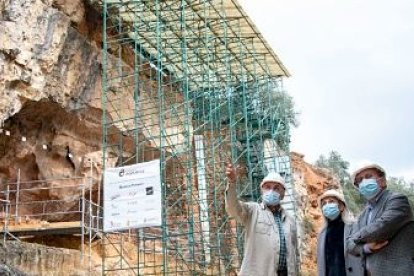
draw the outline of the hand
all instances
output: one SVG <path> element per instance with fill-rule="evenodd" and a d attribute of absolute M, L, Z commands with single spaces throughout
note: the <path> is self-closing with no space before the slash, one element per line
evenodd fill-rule
<path fill-rule="evenodd" d="M 384 247 L 389 243 L 387 239 L 386 241 L 380 242 L 375 242 L 369 243 L 367 244 L 369 248 L 372 252 L 376 252 L 383 248 Z"/>
<path fill-rule="evenodd" d="M 228 163 L 226 167 L 226 169 L 225 173 L 228 180 L 230 184 L 235 184 L 237 180 L 237 167 L 235 167 L 230 163 Z"/>

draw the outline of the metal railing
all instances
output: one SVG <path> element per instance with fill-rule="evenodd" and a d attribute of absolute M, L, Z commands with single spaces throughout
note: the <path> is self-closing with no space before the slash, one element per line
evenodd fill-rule
<path fill-rule="evenodd" d="M 93 266 L 92 259 L 93 252 L 92 247 L 92 242 L 100 235 L 102 224 L 102 208 L 99 203 L 100 199 L 100 186 L 98 182 L 94 184 L 94 180 L 90 177 L 79 177 L 47 179 L 43 180 L 21 181 L 18 176 L 17 181 L 0 184 L 0 233 L 4 246 L 7 246 L 6 241 L 12 239 L 19 240 L 19 236 L 35 235 L 39 234 L 43 235 L 53 233 L 48 231 L 53 231 L 54 234 L 79 234 L 81 241 L 80 249 L 82 260 L 87 261 L 89 258 L 89 269 L 96 272 L 96 267 Z"/>

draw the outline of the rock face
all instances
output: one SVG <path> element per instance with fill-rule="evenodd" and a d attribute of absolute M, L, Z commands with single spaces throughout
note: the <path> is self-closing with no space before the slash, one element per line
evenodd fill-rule
<path fill-rule="evenodd" d="M 0 248 L 0 261 L 3 265 L 0 266 L 0 275 L 26 276 L 39 275 L 51 276 L 52 275 L 69 275 L 76 276 L 85 275 L 85 273 L 88 269 L 87 263 L 82 261 L 79 251 L 70 249 L 55 248 L 42 246 L 36 244 L 16 242 L 8 242 Z M 89 275 L 100 275 L 97 273 L 86 273 Z"/>
<path fill-rule="evenodd" d="M 8 0 L 0 8 L 1 19 L 0 24 L 0 93 L 0 125 L 4 124 L 6 120 L 20 111 L 26 103 L 42 101 L 51 103 L 69 111 L 83 110 L 85 114 L 88 108 L 100 108 L 100 91 L 101 87 L 100 76 L 99 49 L 71 25 L 80 21 L 78 14 L 84 14 L 83 4 L 79 3 L 76 8 L 75 18 L 70 17 L 52 6 L 61 7 L 65 12 L 74 10 L 74 6 L 78 1 L 67 1 L 70 5 L 65 5 L 60 1 L 20 0 Z M 96 117 L 99 118 L 100 114 L 95 112 Z M 46 104 L 38 106 L 42 109 Z"/>
<path fill-rule="evenodd" d="M 80 208 L 80 185 L 86 183 L 82 180 L 89 176 L 87 191 L 92 188 L 94 202 L 98 196 L 97 187 L 101 180 L 102 171 L 101 78 L 100 50 L 101 28 L 100 13 L 91 8 L 82 0 L 0 0 L 0 181 L 1 199 L 5 198 L 6 183 L 16 183 L 18 178 L 21 188 L 26 188 L 30 190 L 20 193 L 19 200 L 28 204 L 21 204 L 17 213 L 15 205 L 11 207 L 11 214 L 18 213 L 18 218 L 12 219 L 11 223 L 26 223 L 31 224 L 31 220 L 45 220 L 44 222 L 80 220 L 75 211 Z M 0 250 L 0 263 L 9 264 L 34 275 L 68 275 L 68 270 L 74 273 L 69 275 L 86 275 L 87 267 L 80 264 L 79 239 L 72 242 L 78 246 L 72 249 L 53 249 L 29 243 L 9 243 Z M 48 237 L 34 242 L 48 242 L 48 246 L 69 247 L 57 239 Z M 29 204 L 40 200 L 57 201 L 58 205 L 50 206 Z M 64 213 L 44 216 L 32 215 L 39 213 L 46 214 L 58 209 Z M 11 192 L 8 197 L 12 202 L 16 200 L 16 193 Z M 108 158 L 108 165 L 113 165 L 116 160 Z M 0 218 L 5 214 L 0 209 Z M 73 188 L 61 188 L 66 185 Z"/>
<path fill-rule="evenodd" d="M 99 75 L 99 66 L 96 60 L 97 50 L 90 46 L 85 48 L 86 40 L 71 27 L 71 19 L 62 12 L 52 7 L 52 3 L 47 1 L 9 0 L 2 8 L 2 20 L 0 24 L 0 30 L 2 37 L 0 41 L 0 62 L 1 66 L 0 89 L 3 95 L 0 105 L 0 122 L 4 122 L 9 117 L 17 113 L 28 100 L 38 101 L 42 99 L 51 99 L 65 107 L 75 106 L 83 98 L 82 96 L 93 90 L 92 80 Z M 81 89 L 76 85 L 84 85 L 89 84 L 88 91 Z M 85 72 L 84 68 L 91 68 Z"/>
<path fill-rule="evenodd" d="M 10 132 L 11 136 L 3 136 L 3 148 L 0 152 L 0 178 L 10 183 L 16 181 L 18 176 L 20 181 L 19 193 L 21 205 L 18 213 L 19 217 L 34 216 L 40 212 L 45 206 L 29 204 L 29 202 L 44 200 L 56 200 L 56 208 L 59 200 L 63 212 L 78 209 L 81 191 L 78 187 L 83 182 L 82 178 L 93 176 L 86 184 L 93 184 L 85 189 L 86 194 L 92 186 L 95 191 L 100 179 L 102 168 L 101 164 L 102 156 L 100 148 L 100 140 L 96 138 L 101 136 L 99 112 L 95 112 L 91 108 L 87 109 L 87 115 L 84 109 L 68 112 L 57 104 L 42 100 L 37 102 L 26 102 L 21 111 L 8 119 L 5 124 L 5 128 Z M 77 218 L 66 214 L 61 216 L 38 217 L 38 219 L 50 221 L 62 221 L 81 220 Z M 17 192 L 10 192 L 10 200 L 16 200 Z M 47 182 L 32 182 L 30 181 L 47 179 Z M 16 185 L 10 185 L 9 190 L 15 190 Z M 48 212 L 54 206 L 48 206 L 44 213 Z M 90 159 L 97 160 L 91 165 Z M 3 191 L 7 188 L 2 186 Z M 93 118 L 94 114 L 98 118 Z"/>
<path fill-rule="evenodd" d="M 7 276 L 25 276 L 28 275 L 24 273 L 15 268 L 9 266 L 4 264 L 1 264 L 0 267 L 0 275 Z"/>
<path fill-rule="evenodd" d="M 100 181 L 102 157 L 101 151 L 102 131 L 101 121 L 102 115 L 100 96 L 101 92 L 101 76 L 100 49 L 96 46 L 100 38 L 94 34 L 101 32 L 98 12 L 92 9 L 85 9 L 84 1 L 44 0 L 5 0 L 0 5 L 0 129 L 0 180 L 14 182 L 19 176 L 21 182 L 42 179 L 49 179 L 90 176 L 94 174 L 93 184 L 95 188 Z M 63 200 L 74 197 L 79 191 L 75 191 L 39 193 L 29 193 L 33 200 L 41 198 Z M 74 209 L 78 203 L 75 199 L 73 204 L 69 203 L 65 206 L 66 210 Z M 62 185 L 62 182 L 49 181 L 46 185 L 50 187 Z M 65 181 L 65 185 L 74 185 L 78 182 Z M 25 215 L 24 205 L 21 210 L 21 215 Z M 90 159 L 95 162 L 91 170 Z M 116 160 L 107 160 L 113 164 Z M 59 216 L 51 219 L 60 220 Z M 65 220 L 72 219 L 66 216 Z"/>
<path fill-rule="evenodd" d="M 294 152 L 291 153 L 292 169 L 295 185 L 294 185 L 297 198 L 298 209 L 299 229 L 301 260 L 301 270 L 303 275 L 316 275 L 316 253 L 317 235 L 323 224 L 323 218 L 316 199 L 327 189 L 333 188 L 341 191 L 339 181 L 330 174 L 328 170 L 316 167 L 304 161 L 304 155 Z"/>

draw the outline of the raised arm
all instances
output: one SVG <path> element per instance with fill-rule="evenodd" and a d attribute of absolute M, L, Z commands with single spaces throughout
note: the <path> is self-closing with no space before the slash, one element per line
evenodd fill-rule
<path fill-rule="evenodd" d="M 228 180 L 228 184 L 226 190 L 225 199 L 225 203 L 226 209 L 229 215 L 233 217 L 239 222 L 243 224 L 247 222 L 251 215 L 252 210 L 250 205 L 246 203 L 240 202 L 237 198 L 236 186 L 237 178 L 237 169 L 230 164 L 228 164 L 226 168 L 226 175 Z"/>

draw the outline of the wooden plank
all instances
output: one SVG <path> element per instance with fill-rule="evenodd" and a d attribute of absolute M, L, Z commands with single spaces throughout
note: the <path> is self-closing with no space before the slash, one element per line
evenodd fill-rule
<path fill-rule="evenodd" d="M 8 232 L 15 233 L 19 232 L 36 231 L 54 230 L 72 228 L 80 228 L 81 226 L 81 222 L 79 221 L 74 221 L 70 222 L 58 222 L 44 223 L 28 224 L 14 225 L 8 226 Z"/>

